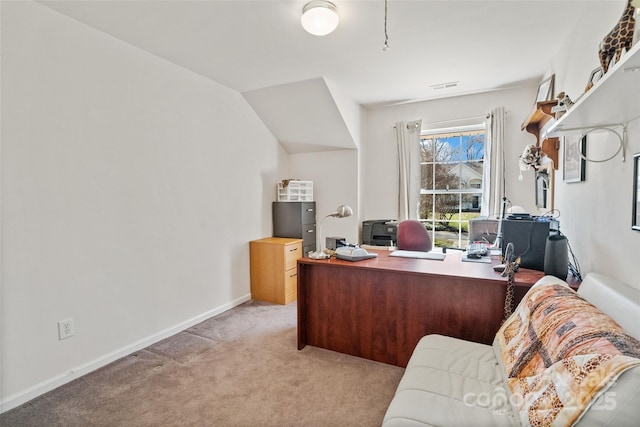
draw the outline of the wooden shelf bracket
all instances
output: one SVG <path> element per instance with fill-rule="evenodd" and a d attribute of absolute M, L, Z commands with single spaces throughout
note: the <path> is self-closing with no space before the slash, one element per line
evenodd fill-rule
<path fill-rule="evenodd" d="M 543 130 L 547 125 L 551 124 L 554 119 L 554 115 L 550 110 L 557 104 L 557 100 L 545 101 L 536 103 L 534 110 L 532 112 L 522 124 L 521 129 L 530 133 L 536 137 L 536 147 L 540 149 L 543 154 L 553 161 L 553 168 L 557 170 L 558 166 L 559 137 L 547 137 Z"/>

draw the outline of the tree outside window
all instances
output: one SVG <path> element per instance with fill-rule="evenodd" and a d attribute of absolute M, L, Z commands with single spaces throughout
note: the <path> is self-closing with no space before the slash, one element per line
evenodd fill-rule
<path fill-rule="evenodd" d="M 478 126 L 471 130 L 469 128 L 437 133 L 423 134 L 420 141 L 421 159 L 421 176 L 420 217 L 432 234 L 435 247 L 465 247 L 468 241 L 468 225 L 469 219 L 479 216 L 481 204 L 485 138 L 484 126 Z"/>

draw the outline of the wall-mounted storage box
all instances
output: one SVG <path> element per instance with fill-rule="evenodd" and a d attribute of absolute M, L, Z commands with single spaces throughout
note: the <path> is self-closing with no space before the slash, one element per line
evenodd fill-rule
<path fill-rule="evenodd" d="M 290 180 L 286 184 L 280 181 L 277 185 L 277 201 L 286 202 L 292 202 L 313 201 L 313 181 Z"/>

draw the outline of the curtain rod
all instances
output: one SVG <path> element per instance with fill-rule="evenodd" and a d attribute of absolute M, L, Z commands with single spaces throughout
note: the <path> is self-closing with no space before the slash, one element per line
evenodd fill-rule
<path fill-rule="evenodd" d="M 411 126 L 412 128 L 412 124 L 416 129 L 419 127 L 419 123 L 418 125 L 417 121 L 412 121 L 408 123 L 407 123 L 406 127 L 408 128 L 406 129 L 410 129 Z M 393 127 L 395 129 L 397 128 L 395 124 Z"/>
<path fill-rule="evenodd" d="M 423 126 L 446 124 L 447 123 L 463 121 L 469 120 L 480 119 L 486 119 L 490 118 L 491 114 L 492 113 L 487 113 L 486 115 L 482 116 L 478 116 L 462 118 L 448 120 L 433 122 L 427 123 L 423 123 Z"/>
<path fill-rule="evenodd" d="M 438 125 L 443 124 L 462 121 L 478 119 L 487 119 L 491 117 L 491 113 L 487 113 L 486 115 L 482 116 L 478 116 L 463 118 L 454 119 L 434 122 L 426 123 L 422 123 L 422 126 Z M 409 129 L 412 123 L 415 128 L 418 128 L 418 124 L 413 121 L 407 124 L 407 128 Z M 396 127 L 394 124 L 393 128 L 395 129 Z"/>

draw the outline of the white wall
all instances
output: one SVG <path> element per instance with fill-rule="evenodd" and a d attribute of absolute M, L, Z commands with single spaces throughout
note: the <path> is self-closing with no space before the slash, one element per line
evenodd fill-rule
<path fill-rule="evenodd" d="M 349 205 L 353 210 L 353 216 L 341 219 L 328 218 L 324 221 L 321 232 L 322 246 L 324 247 L 327 236 L 345 237 L 349 243 L 359 243 L 359 225 L 362 220 L 360 209 L 360 201 L 361 197 L 360 188 L 359 150 L 339 149 L 337 150 L 290 154 L 289 159 L 289 176 L 282 178 L 296 178 L 304 180 L 310 180 L 314 182 L 314 197 L 317 213 L 316 217 L 318 226 L 326 215 L 332 212 L 340 205 Z M 339 112 L 356 146 L 361 146 L 365 109 L 346 96 L 331 81 L 326 81 L 336 108 Z M 323 135 L 323 130 L 313 131 Z M 332 125 L 327 122 L 327 128 Z"/>
<path fill-rule="evenodd" d="M 239 94 L 35 3 L 2 2 L 2 258 L 1 401 L 5 410 L 75 376 L 249 298 L 249 240 L 271 235 L 270 203 L 274 198 L 274 183 L 287 174 L 287 155 Z M 75 336 L 59 342 L 56 321 L 70 317 L 75 320 Z"/>
<path fill-rule="evenodd" d="M 353 216 L 345 218 L 327 218 L 322 227 L 322 247 L 327 236 L 345 237 L 349 243 L 358 243 L 358 232 L 360 221 L 358 206 L 358 150 L 340 150 L 303 154 L 294 154 L 289 157 L 289 169 L 291 177 L 314 181 L 314 198 L 316 202 L 317 220 L 318 225 L 323 217 L 335 210 L 337 206 L 344 204 L 350 206 L 353 210 Z"/>
<path fill-rule="evenodd" d="M 362 120 L 365 110 L 365 109 L 343 93 L 337 85 L 330 80 L 325 78 L 325 82 L 330 91 L 337 108 L 341 115 L 357 147 L 359 146 L 362 136 Z"/>
<path fill-rule="evenodd" d="M 424 123 L 436 122 L 481 115 L 498 106 L 504 106 L 508 112 L 506 126 L 507 196 L 514 205 L 523 206 L 527 212 L 540 213 L 535 209 L 533 174 L 525 171 L 523 181 L 518 181 L 518 157 L 525 145 L 535 142 L 534 136 L 520 130 L 521 123 L 529 114 L 537 85 L 528 87 L 434 101 L 420 102 L 368 110 L 366 117 L 366 133 L 361 147 L 363 199 L 360 212 L 363 219 L 393 218 L 397 216 L 397 179 L 394 122 L 422 119 Z M 569 184 L 562 182 L 562 146 L 555 183 L 555 207 L 559 212 L 561 229 L 568 237 L 582 269 L 583 276 L 591 271 L 607 274 L 640 289 L 637 277 L 638 248 L 640 244 L 640 233 L 631 229 L 632 177 L 633 167 L 630 157 L 640 151 L 640 119 L 629 124 L 628 131 L 627 162 L 622 162 L 620 157 L 605 163 L 588 163 L 586 167 L 586 182 Z M 555 94 L 563 90 L 576 100 L 583 91 L 591 71 L 599 65 L 597 54 L 599 41 L 616 24 L 624 5 L 618 10 L 598 11 L 600 19 L 596 25 L 578 27 L 562 46 L 552 45 L 559 51 L 547 74 L 555 74 Z M 617 149 L 616 137 L 605 134 L 590 134 L 587 151 L 595 159 L 607 157 Z M 640 81 L 633 93 L 636 98 L 640 87 Z M 576 13 L 590 14 L 594 11 L 583 10 Z"/>
<path fill-rule="evenodd" d="M 586 163 L 586 181 L 579 183 L 562 183 L 562 146 L 560 150 L 560 167 L 556 181 L 556 206 L 562 213 L 560 221 L 562 231 L 566 234 L 582 268 L 583 275 L 591 271 L 609 275 L 640 289 L 638 271 L 640 232 L 631 230 L 633 165 L 631 159 L 633 154 L 640 152 L 640 120 L 636 120 L 628 125 L 627 161 L 623 163 L 621 155 L 605 163 Z M 599 42 L 617 22 L 619 12 L 611 16 L 603 17 L 600 26 L 578 39 L 572 38 L 564 45 L 551 65 L 550 73 L 555 73 L 556 89 L 565 91 L 575 100 L 583 93 L 591 71 L 599 66 L 597 51 Z M 602 159 L 609 157 L 617 150 L 618 140 L 614 135 L 606 133 L 590 133 L 587 137 L 587 158 Z M 635 87 L 629 87 L 629 92 L 640 104 L 640 76 L 637 76 Z M 605 110 L 608 105 L 601 105 Z"/>
<path fill-rule="evenodd" d="M 239 94 L 37 4 L 2 2 L 1 250 L 2 260 L 0 401 L 4 410 L 86 371 L 249 297 L 248 241 L 271 235 L 271 203 L 275 197 L 275 182 L 290 177 L 314 180 L 319 219 L 341 203 L 354 207 L 354 217 L 325 221 L 324 235 L 342 235 L 356 242 L 360 220 L 397 217 L 397 179 L 394 122 L 421 119 L 426 123 L 483 115 L 495 106 L 507 109 L 507 198 L 533 212 L 533 175 L 525 172 L 524 181 L 518 181 L 517 157 L 534 138 L 519 129 L 535 98 L 535 85 L 490 93 L 366 110 L 362 130 L 349 128 L 361 149 L 287 155 Z M 587 182 L 567 185 L 556 180 L 556 206 L 561 212 L 561 228 L 569 237 L 585 272 L 597 270 L 638 286 L 634 266 L 640 234 L 630 230 L 632 164 L 616 160 L 603 164 L 587 164 Z M 556 74 L 556 87 L 575 97 L 583 87 L 591 69 L 595 69 L 597 42 L 615 23 L 603 19 L 602 28 L 569 40 L 549 69 Z M 57 341 L 56 321 L 73 316 L 77 335 L 64 341 Z M 629 155 L 640 150 L 640 122 L 629 126 Z M 613 142 L 595 136 L 588 149 L 593 156 L 604 155 Z M 351 124 L 360 115 L 350 108 Z"/>
<path fill-rule="evenodd" d="M 450 120 L 484 116 L 494 107 L 503 106 L 507 112 L 505 124 L 506 196 L 514 205 L 522 206 L 530 212 L 535 212 L 533 173 L 524 173 L 522 182 L 518 180 L 518 157 L 527 144 L 535 143 L 535 136 L 521 130 L 521 124 L 532 110 L 536 87 L 525 87 L 481 94 L 457 97 L 435 101 L 419 102 L 367 110 L 366 137 L 362 144 L 364 200 L 362 210 L 365 219 L 382 219 L 397 218 L 398 188 L 397 156 L 396 139 L 394 124 L 399 121 L 423 120 L 423 126 L 438 127 L 448 127 L 459 123 Z M 438 126 L 436 122 L 446 122 Z"/>

